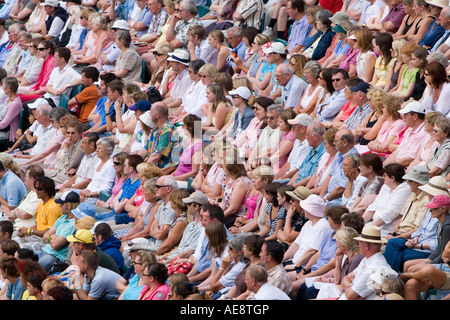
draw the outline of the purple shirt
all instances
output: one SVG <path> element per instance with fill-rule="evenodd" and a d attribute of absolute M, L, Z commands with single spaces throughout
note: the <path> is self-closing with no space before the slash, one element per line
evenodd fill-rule
<path fill-rule="evenodd" d="M 198 142 L 191 146 L 182 153 L 180 157 L 180 162 L 174 175 L 175 176 L 183 175 L 192 171 L 192 158 L 195 152 L 198 151 L 202 151 L 202 146 L 203 142 Z"/>
<path fill-rule="evenodd" d="M 389 11 L 385 18 L 382 21 L 382 23 L 389 21 L 394 24 L 396 28 L 394 32 L 397 31 L 401 24 L 405 15 L 404 7 L 402 2 L 396 7 L 392 7 Z"/>
<path fill-rule="evenodd" d="M 1 107 L 7 107 L 8 109 L 6 114 L 4 118 L 0 122 L 0 129 L 6 129 L 9 125 L 9 136 L 10 134 L 9 141 L 16 141 L 16 133 L 19 127 L 20 117 L 20 113 L 23 109 L 21 100 L 18 96 L 16 99 L 12 101 L 9 105 L 5 104 L 5 105 Z"/>

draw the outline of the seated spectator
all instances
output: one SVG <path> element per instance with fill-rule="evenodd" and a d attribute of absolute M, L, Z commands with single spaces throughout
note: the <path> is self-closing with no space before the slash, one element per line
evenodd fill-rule
<path fill-rule="evenodd" d="M 123 270 L 124 264 L 124 259 L 120 250 L 121 248 L 121 241 L 116 237 L 115 237 L 111 228 L 108 224 L 103 222 L 96 225 L 94 231 L 95 242 L 98 247 L 107 254 L 113 258 L 116 263 L 119 270 Z"/>
<path fill-rule="evenodd" d="M 359 83 L 352 87 L 346 86 L 346 90 L 348 89 L 351 93 L 351 102 L 356 106 L 348 118 L 345 120 L 343 125 L 353 132 L 358 142 L 361 138 L 363 131 L 369 124 L 364 124 L 368 116 L 370 118 L 366 121 L 372 120 L 371 110 L 369 100 L 367 95 L 369 90 L 373 88 L 366 82 L 362 80 Z M 359 133 L 358 127 L 361 128 Z"/>
<path fill-rule="evenodd" d="M 388 76 L 390 71 L 393 67 L 396 61 L 393 56 L 392 46 L 393 40 L 392 35 L 385 33 L 380 33 L 375 39 L 375 43 L 374 52 L 378 53 L 380 54 L 375 62 L 374 69 L 373 77 L 370 83 L 373 87 L 384 88 L 388 80 Z"/>
<path fill-rule="evenodd" d="M 212 83 L 206 87 L 206 98 L 208 102 L 207 104 L 202 106 L 202 113 L 205 114 L 204 107 L 206 110 L 206 120 L 202 122 L 202 129 L 206 131 L 204 132 L 210 134 L 215 134 L 219 130 L 220 130 L 229 122 L 233 115 L 233 107 L 228 99 L 225 95 L 223 89 L 217 83 Z"/>
<path fill-rule="evenodd" d="M 414 88 L 415 82 L 416 73 L 418 72 L 418 68 L 415 68 L 413 65 L 412 55 L 415 50 L 420 47 L 417 43 L 413 42 L 408 42 L 403 46 L 401 50 L 402 56 L 402 60 L 405 66 L 402 71 L 399 75 L 398 86 L 395 90 L 391 89 L 389 92 L 404 100 L 405 100 L 411 95 Z"/>
<path fill-rule="evenodd" d="M 362 188 L 363 183 L 368 180 L 360 174 L 360 154 L 356 153 L 345 155 L 342 164 L 342 168 L 345 176 L 348 180 L 347 184 L 342 195 L 342 205 L 349 209 L 353 204 Z"/>
<path fill-rule="evenodd" d="M 382 21 L 382 27 L 381 32 L 394 33 L 399 29 L 402 23 L 405 13 L 402 0 L 392 0 L 387 3 L 390 7 L 389 11 Z"/>
<path fill-rule="evenodd" d="M 406 201 L 411 194 L 411 190 L 403 178 L 405 173 L 403 167 L 396 163 L 386 165 L 383 169 L 385 182 L 375 200 L 368 206 L 363 215 L 364 220 L 368 224 L 374 225 L 380 228 L 382 236 L 386 237 L 396 223 L 400 218 L 399 213 L 405 204 Z"/>
<path fill-rule="evenodd" d="M 268 275 L 267 271 L 263 266 L 258 265 L 247 267 L 246 276 L 246 283 L 249 291 L 255 293 L 254 300 L 291 300 L 287 294 L 280 289 L 275 286 L 268 283 Z"/>
<path fill-rule="evenodd" d="M 27 189 L 25 185 L 20 178 L 20 174 L 18 170 L 17 164 L 14 162 L 12 157 L 8 154 L 4 153 L 0 153 L 0 204 L 9 208 L 10 209 L 15 209 L 20 203 L 23 198 L 27 193 Z"/>
<path fill-rule="evenodd" d="M 402 130 L 404 129 L 405 125 L 403 121 L 399 112 L 401 107 L 399 99 L 393 95 L 389 94 L 383 98 L 382 111 L 385 118 L 377 135 L 376 138 L 369 142 L 367 145 L 370 150 L 378 155 L 386 157 L 390 155 L 391 151 L 390 152 L 389 147 L 394 140 L 396 140 Z"/>
<path fill-rule="evenodd" d="M 430 14 L 429 9 L 429 5 L 426 1 L 414 0 L 412 8 L 415 12 L 416 18 L 414 22 L 406 34 L 406 39 L 409 41 L 418 43 L 422 40 L 426 33 L 430 24 L 437 18 Z"/>
<path fill-rule="evenodd" d="M 266 222 L 264 226 L 258 233 L 261 236 L 265 237 L 266 240 L 276 240 L 278 232 L 284 223 L 285 218 L 286 214 L 286 210 L 278 201 L 278 197 L 277 188 L 283 185 L 279 183 L 270 183 L 265 186 L 264 191 L 264 195 L 266 199 L 267 206 L 266 207 Z"/>
<path fill-rule="evenodd" d="M 406 45 L 406 40 L 403 39 L 393 40 L 392 47 L 392 55 L 395 60 L 392 68 L 389 72 L 387 76 L 387 81 L 384 88 L 387 92 L 391 93 L 397 89 L 400 82 L 399 80 L 403 71 L 402 69 L 406 67 L 402 59 L 402 49 L 405 43 Z"/>
<path fill-rule="evenodd" d="M 270 38 L 260 33 L 260 30 L 254 27 L 247 27 L 242 30 L 242 41 L 244 45 L 247 49 L 243 60 L 238 56 L 234 57 L 234 52 L 231 56 L 233 69 L 236 74 L 246 74 L 254 77 L 261 64 L 264 60 L 264 54 L 262 50 L 263 46 L 269 42 L 270 42 Z"/>
<path fill-rule="evenodd" d="M 0 107 L 0 139 L 5 140 L 0 148 L 0 151 L 4 151 L 13 145 L 16 139 L 16 132 L 19 128 L 20 122 L 20 114 L 22 110 L 22 103 L 20 98 L 17 92 L 19 85 L 17 79 L 11 76 L 3 79 L 2 82 L 2 87 L 7 97 L 7 99 L 4 104 Z"/>
<path fill-rule="evenodd" d="M 5 295 L 1 296 L 0 300 L 21 300 L 23 294 L 27 288 L 23 286 L 21 282 L 20 277 L 18 270 L 18 260 L 13 256 L 7 256 L 0 260 L 0 268 L 1 272 L 4 277 L 8 282 L 8 283 Z"/>
<path fill-rule="evenodd" d="M 311 61 L 306 63 L 304 67 L 303 72 L 305 79 L 308 84 L 306 88 L 304 89 L 300 99 L 297 104 L 294 108 L 294 112 L 301 113 L 311 114 L 314 110 L 317 103 L 319 93 L 323 89 L 320 85 L 319 79 L 321 70 L 320 64 L 314 61 Z"/>
<path fill-rule="evenodd" d="M 418 71 L 415 76 L 415 80 L 414 87 L 411 93 L 407 98 L 411 98 L 418 101 L 422 98 L 423 93 L 426 87 L 425 77 L 424 72 L 425 74 L 425 67 L 428 63 L 427 57 L 429 52 L 424 48 L 416 48 L 412 54 L 413 66 L 418 69 Z"/>
<path fill-rule="evenodd" d="M 448 155 L 450 143 L 450 123 L 449 118 L 445 117 L 440 117 L 436 122 L 434 126 L 433 133 L 434 139 L 439 145 L 439 146 L 434 154 L 428 162 L 426 166 L 429 171 L 430 178 L 438 175 L 445 176 L 450 172 L 448 160 Z"/>
<path fill-rule="evenodd" d="M 84 154 L 79 146 L 81 143 L 82 127 L 81 123 L 77 120 L 74 120 L 67 123 L 65 127 L 66 127 L 67 137 L 65 141 L 61 144 L 61 149 L 65 152 L 58 152 L 56 161 L 54 165 L 48 166 L 45 170 L 46 176 L 51 177 L 55 182 L 55 184 L 59 184 L 63 183 L 70 178 L 68 172 L 70 169 L 74 169 L 78 168 Z"/>
<path fill-rule="evenodd" d="M 337 68 L 343 60 L 346 54 L 351 48 L 347 41 L 347 32 L 354 25 L 348 20 L 348 16 L 342 20 L 335 20 L 333 15 L 333 17 L 329 19 L 332 20 L 333 25 L 332 30 L 336 33 L 334 42 L 335 42 L 334 46 L 332 44 L 323 58 L 317 62 L 321 63 L 322 68 Z M 328 51 L 332 51 L 329 54 Z"/>
<path fill-rule="evenodd" d="M 37 37 L 30 40 L 28 48 L 29 58 L 22 58 L 21 63 L 19 63 L 19 69 L 15 75 L 18 79 L 20 85 L 18 91 L 21 93 L 26 90 L 37 82 L 44 60 L 40 56 L 39 52 L 37 48 L 42 39 L 41 37 Z M 21 64 L 22 62 L 25 63 L 28 59 L 29 61 L 26 66 L 26 67 Z"/>
<path fill-rule="evenodd" d="M 275 175 L 282 168 L 287 161 L 291 152 L 296 139 L 295 138 L 295 134 L 293 130 L 293 125 L 288 121 L 294 119 L 296 115 L 293 109 L 286 109 L 278 116 L 278 125 L 281 132 L 283 132 L 277 149 L 271 154 L 270 159 L 274 169 Z"/>
<path fill-rule="evenodd" d="M 427 139 L 428 133 L 424 129 L 425 110 L 418 101 L 411 101 L 404 106 L 399 112 L 402 116 L 404 122 L 408 129 L 404 132 L 404 136 L 398 148 L 386 158 L 383 163 L 385 165 L 395 162 L 400 164 L 405 167 L 406 167 L 416 158 L 419 153 L 418 147 L 420 146 L 424 139 Z"/>
<path fill-rule="evenodd" d="M 131 37 L 129 32 L 125 30 L 121 30 L 116 33 L 116 41 L 117 47 L 122 51 L 119 55 L 115 64 L 115 68 L 112 72 L 126 84 L 131 83 L 134 81 L 141 81 L 142 73 L 142 60 L 139 55 L 134 49 L 130 47 L 131 41 Z"/>
<path fill-rule="evenodd" d="M 117 299 L 120 295 L 115 288 L 116 283 L 120 277 L 120 275 L 99 265 L 99 256 L 95 251 L 89 250 L 82 250 L 78 259 L 75 271 L 69 276 L 76 290 L 76 295 L 79 300 L 108 300 Z M 82 275 L 90 279 L 90 283 L 81 280 Z"/>
<path fill-rule="evenodd" d="M 69 48 L 70 50 L 75 49 L 75 50 L 80 48 L 80 40 L 83 33 L 86 33 L 86 26 L 82 24 L 82 20 L 88 21 L 86 19 L 81 17 L 81 6 L 76 5 L 72 5 L 66 10 L 69 14 L 69 18 L 71 23 L 72 23 L 72 27 L 69 39 L 67 45 L 66 43 L 66 48 Z"/>
<path fill-rule="evenodd" d="M 444 102 L 450 91 L 450 86 L 448 81 L 447 74 L 443 65 L 438 62 L 431 62 L 425 66 L 426 87 L 423 94 L 422 98 L 419 100 L 424 108 L 428 111 L 439 111 L 444 115 L 448 117 L 450 114 L 450 108 Z M 439 93 L 438 98 L 434 98 L 438 91 Z"/>
<path fill-rule="evenodd" d="M 224 44 L 225 37 L 221 30 L 212 30 L 208 35 L 208 43 L 211 49 L 217 52 L 217 57 L 216 68 L 218 72 L 228 72 L 228 62 L 230 59 L 231 52 L 231 48 L 230 48 Z"/>
<path fill-rule="evenodd" d="M 362 214 L 366 211 L 367 207 L 374 202 L 381 189 L 385 182 L 383 178 L 383 166 L 381 158 L 376 154 L 372 153 L 369 153 L 361 155 L 360 160 L 360 165 L 359 167 L 360 171 L 360 175 L 366 179 L 357 194 L 356 198 L 353 203 L 349 208 L 350 211 Z"/>
<path fill-rule="evenodd" d="M 49 0 L 43 4 L 45 11 L 49 18 L 45 20 L 45 26 L 46 34 L 45 39 L 50 41 L 59 36 L 61 32 L 68 17 L 67 11 L 57 2 L 53 0 Z"/>
<path fill-rule="evenodd" d="M 309 47 L 305 46 L 302 52 L 304 56 L 312 60 L 319 60 L 323 58 L 335 35 L 335 32 L 331 28 L 331 22 L 330 18 L 334 15 L 331 11 L 324 9 L 325 10 L 320 10 L 315 14 L 316 22 L 316 27 L 320 35 Z"/>
<path fill-rule="evenodd" d="M 165 265 L 160 263 L 154 263 L 145 268 L 143 273 L 144 277 L 144 283 L 145 285 L 140 294 L 137 300 L 166 300 L 169 293 L 170 293 L 170 289 L 166 281 L 168 277 L 167 269 Z"/>

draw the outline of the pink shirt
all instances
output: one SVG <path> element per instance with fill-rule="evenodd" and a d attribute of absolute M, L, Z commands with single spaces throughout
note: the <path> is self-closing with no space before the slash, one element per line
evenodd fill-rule
<path fill-rule="evenodd" d="M 422 142 L 429 134 L 424 130 L 424 122 L 415 130 L 409 128 L 405 131 L 403 139 L 398 148 L 397 159 L 409 158 L 414 159 L 418 156 Z"/>
<path fill-rule="evenodd" d="M 296 140 L 294 132 L 291 130 L 289 132 L 285 132 L 282 136 L 279 143 L 279 148 L 281 148 L 281 147 L 285 141 L 295 141 Z M 289 153 L 288 153 L 279 159 L 278 163 L 276 163 L 273 167 L 275 173 L 278 173 L 279 169 L 283 167 L 283 166 L 287 161 L 289 157 Z"/>
<path fill-rule="evenodd" d="M 141 292 L 139 297 L 138 300 L 166 300 L 168 295 L 170 292 L 170 288 L 165 282 L 164 284 L 159 286 L 150 293 L 145 299 L 141 298 L 151 289 L 147 286 L 144 286 L 144 287 Z"/>
<path fill-rule="evenodd" d="M 50 55 L 47 60 L 44 61 L 42 67 L 41 71 L 38 78 L 37 83 L 29 90 L 34 91 L 40 90 L 45 91 L 47 90 L 45 89 L 49 79 L 51 73 L 54 68 L 54 56 Z"/>
<path fill-rule="evenodd" d="M 383 144 L 389 136 L 398 136 L 403 129 L 405 125 L 405 124 L 402 119 L 398 119 L 398 120 L 391 124 L 390 122 L 386 120 L 383 124 L 380 130 L 378 135 L 378 139 L 377 139 L 380 144 Z"/>
<path fill-rule="evenodd" d="M 19 127 L 20 117 L 20 113 L 23 108 L 21 99 L 18 96 L 15 100 L 11 101 L 11 102 L 7 107 L 7 112 L 5 116 L 0 122 L 0 129 L 5 129 L 9 126 L 10 141 L 15 141 L 16 139 L 16 133 Z M 6 104 L 5 106 L 2 107 L 6 107 Z"/>
<path fill-rule="evenodd" d="M 180 157 L 180 163 L 177 168 L 176 173 L 175 171 L 174 176 L 177 176 L 182 175 L 188 173 L 192 171 L 192 158 L 195 152 L 200 151 L 202 151 L 202 147 L 203 141 L 202 143 L 201 141 L 196 143 L 188 148 L 184 150 Z"/>

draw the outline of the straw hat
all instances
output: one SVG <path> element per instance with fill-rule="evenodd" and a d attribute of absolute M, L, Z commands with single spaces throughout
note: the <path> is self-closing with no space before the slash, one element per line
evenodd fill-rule
<path fill-rule="evenodd" d="M 444 194 L 448 195 L 447 183 L 445 179 L 441 176 L 436 176 L 431 178 L 427 184 L 418 187 L 423 191 L 424 191 L 429 194 L 434 196 L 442 194 Z"/>
<path fill-rule="evenodd" d="M 355 237 L 354 239 L 359 241 L 375 243 L 379 243 L 383 244 L 387 242 L 387 240 L 386 239 L 381 237 L 381 230 L 379 227 L 370 225 L 366 225 L 363 229 L 361 234 L 359 237 Z"/>
<path fill-rule="evenodd" d="M 76 221 L 74 224 L 74 226 L 76 230 L 80 230 L 84 229 L 87 230 L 91 230 L 93 227 L 96 221 L 93 217 L 89 216 L 84 216 Z"/>

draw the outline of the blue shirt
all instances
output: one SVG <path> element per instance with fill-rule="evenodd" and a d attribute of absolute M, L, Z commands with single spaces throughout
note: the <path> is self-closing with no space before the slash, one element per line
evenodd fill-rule
<path fill-rule="evenodd" d="M 22 286 L 21 280 L 19 277 L 14 284 L 10 283 L 8 284 L 7 288 L 6 297 L 12 300 L 22 300 L 22 296 L 25 290 L 27 290 L 27 288 Z"/>
<path fill-rule="evenodd" d="M 119 201 L 121 201 L 124 199 L 130 199 L 134 194 L 140 185 L 141 183 L 142 182 L 138 179 L 136 179 L 133 183 L 129 177 L 124 183 L 122 187 L 122 191 Z"/>
<path fill-rule="evenodd" d="M 322 123 L 326 121 L 332 121 L 335 117 L 342 109 L 345 103 L 349 102 L 345 97 L 344 89 L 343 89 L 339 91 L 334 91 L 332 95 L 322 104 L 318 105 L 317 110 L 318 117 L 320 122 Z"/>
<path fill-rule="evenodd" d="M 432 217 L 430 210 L 427 210 L 423 220 L 417 230 L 411 234 L 411 239 L 418 236 L 419 237 L 418 244 L 430 244 L 430 250 L 425 251 L 433 252 L 437 246 L 438 242 L 437 233 L 438 235 L 439 222 L 437 219 Z"/>
<path fill-rule="evenodd" d="M 334 238 L 335 232 L 336 231 L 332 230 L 329 233 L 324 236 L 324 239 L 321 247 L 320 252 L 318 259 L 315 264 L 311 267 L 311 271 L 314 271 L 322 267 L 328 263 L 334 256 L 337 249 L 336 239 Z"/>
<path fill-rule="evenodd" d="M 201 255 L 199 259 L 199 260 L 194 267 L 199 273 L 205 270 L 211 266 L 212 262 L 212 260 L 209 254 L 209 241 L 207 237 L 205 236 L 201 245 Z M 233 236 L 225 226 L 224 226 L 227 235 L 227 239 L 230 240 Z"/>
<path fill-rule="evenodd" d="M 27 193 L 27 189 L 25 185 L 19 177 L 10 170 L 8 169 L 3 177 L 0 181 L 0 195 L 4 200 L 8 202 L 9 205 L 17 207 L 20 203 L 20 201 L 24 198 Z"/>
<path fill-rule="evenodd" d="M 419 43 L 420 46 L 424 46 L 424 45 L 429 47 L 433 46 L 438 39 L 445 33 L 445 28 L 441 26 L 439 22 L 435 19 L 429 26 L 427 32 Z"/>
<path fill-rule="evenodd" d="M 140 21 L 146 25 L 148 27 L 144 30 L 137 31 L 137 36 L 140 37 L 146 33 L 147 33 L 149 27 L 153 17 L 153 15 L 149 10 L 148 6 L 146 6 L 142 11 L 138 19 L 138 21 Z"/>
<path fill-rule="evenodd" d="M 307 35 L 313 27 L 308 23 L 306 16 L 304 14 L 303 18 L 298 21 L 294 21 L 288 39 L 289 52 L 293 49 L 298 45 L 302 45 Z"/>
<path fill-rule="evenodd" d="M 319 162 L 322 156 L 325 152 L 326 150 L 324 146 L 324 142 L 322 141 L 320 145 L 315 149 L 311 146 L 308 153 L 298 169 L 298 178 L 296 182 L 297 183 L 304 179 L 313 175 L 316 171 Z"/>
<path fill-rule="evenodd" d="M 342 153 L 338 151 L 336 154 L 334 159 L 330 166 L 330 170 L 329 173 L 331 176 L 331 178 L 329 182 L 328 189 L 327 188 L 328 193 L 332 192 L 335 188 L 339 186 L 343 188 L 345 188 L 347 184 L 348 180 L 348 179 L 344 174 L 342 167 L 343 160 L 345 156 L 354 153 L 358 153 L 358 151 L 354 146 L 351 150 L 346 153 L 347 154 L 342 155 Z"/>
<path fill-rule="evenodd" d="M 117 19 L 126 20 L 126 21 L 130 20 L 131 16 L 131 12 L 133 11 L 133 6 L 134 8 L 135 1 L 131 0 L 125 0 L 124 4 L 120 1 L 118 1 L 115 9 L 117 16 L 116 20 Z"/>

